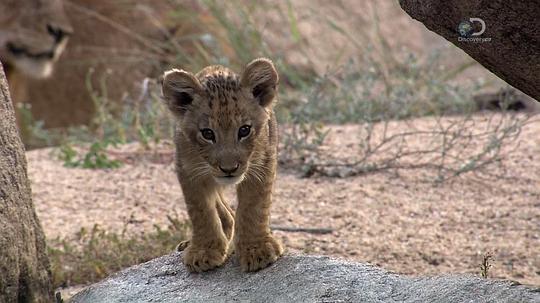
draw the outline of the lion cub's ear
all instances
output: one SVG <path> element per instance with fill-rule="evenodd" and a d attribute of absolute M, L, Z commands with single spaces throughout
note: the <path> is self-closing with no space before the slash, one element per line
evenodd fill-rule
<path fill-rule="evenodd" d="M 279 80 L 277 72 L 271 60 L 264 58 L 260 58 L 254 60 L 247 65 L 241 77 L 241 84 L 244 88 L 248 89 L 253 96 L 259 103 L 261 106 L 266 107 L 272 104 L 276 96 L 277 85 Z"/>
<path fill-rule="evenodd" d="M 193 101 L 195 95 L 200 94 L 203 90 L 201 85 L 197 78 L 192 74 L 183 70 L 174 69 L 164 72 L 162 82 L 162 93 L 167 103 L 169 110 L 176 115 L 182 115 Z"/>

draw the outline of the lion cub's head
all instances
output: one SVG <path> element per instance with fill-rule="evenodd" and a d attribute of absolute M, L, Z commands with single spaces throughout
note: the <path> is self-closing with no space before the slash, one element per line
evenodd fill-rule
<path fill-rule="evenodd" d="M 242 181 L 251 166 L 261 165 L 254 161 L 269 150 L 269 120 L 271 119 L 278 81 L 278 75 L 271 61 L 267 59 L 256 59 L 247 65 L 242 74 L 238 75 L 221 66 L 209 66 L 195 75 L 185 71 L 175 69 L 165 72 L 163 79 L 162 92 L 170 111 L 176 116 L 180 135 L 186 138 L 190 146 L 181 146 L 182 150 L 188 149 L 195 159 L 199 157 L 203 159 L 202 163 L 197 163 L 193 173 L 210 174 L 220 184 L 236 184 Z"/>

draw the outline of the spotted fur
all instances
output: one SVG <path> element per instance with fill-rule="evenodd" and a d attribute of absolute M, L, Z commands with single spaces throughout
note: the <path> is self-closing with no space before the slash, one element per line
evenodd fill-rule
<path fill-rule="evenodd" d="M 266 267 L 275 261 L 284 252 L 281 244 L 272 236 L 269 226 L 269 219 L 273 185 L 276 174 L 277 152 L 277 125 L 273 108 L 276 98 L 278 75 L 271 61 L 263 58 L 248 63 L 241 76 L 222 66 L 209 66 L 195 75 L 185 71 L 175 69 L 164 73 L 162 90 L 164 97 L 177 122 L 175 135 L 177 175 L 182 188 L 187 208 L 193 227 L 192 240 L 180 244 L 179 249 L 184 250 L 183 261 L 190 270 L 199 272 L 211 269 L 223 264 L 230 253 L 235 250 L 239 258 L 241 266 L 245 271 L 255 271 Z M 228 185 L 236 185 L 238 199 L 238 206 L 235 215 L 223 197 L 223 188 Z M 247 136 L 243 136 L 247 126 L 250 130 Z"/>

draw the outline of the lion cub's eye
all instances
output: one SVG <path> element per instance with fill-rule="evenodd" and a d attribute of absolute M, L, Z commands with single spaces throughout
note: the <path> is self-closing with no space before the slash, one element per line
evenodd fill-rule
<path fill-rule="evenodd" d="M 214 133 L 211 129 L 207 128 L 205 128 L 200 130 L 203 138 L 206 140 L 210 141 L 215 142 L 215 137 Z"/>
<path fill-rule="evenodd" d="M 249 125 L 243 125 L 243 126 L 239 128 L 238 134 L 238 138 L 241 139 L 248 136 L 249 135 L 251 130 L 251 126 Z"/>

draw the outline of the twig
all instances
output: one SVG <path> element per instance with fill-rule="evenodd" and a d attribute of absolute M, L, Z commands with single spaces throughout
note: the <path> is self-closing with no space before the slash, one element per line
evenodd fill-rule
<path fill-rule="evenodd" d="M 314 234 L 329 234 L 333 232 L 333 229 L 329 228 L 308 228 L 300 227 L 280 226 L 272 225 L 271 228 L 273 230 L 277 230 L 287 232 L 302 232 Z"/>
<path fill-rule="evenodd" d="M 377 123 L 367 121 L 361 124 L 360 137 L 360 150 L 356 159 L 336 159 L 329 155 L 320 154 L 317 149 L 304 149 L 301 160 L 307 178 L 315 174 L 331 177 L 347 177 L 380 171 L 396 169 L 429 169 L 435 171 L 437 183 L 449 180 L 470 172 L 492 175 L 488 170 L 494 165 L 502 168 L 504 174 L 504 159 L 517 148 L 519 136 L 523 127 L 538 120 L 529 115 L 522 116 L 509 113 L 491 115 L 488 119 L 487 124 L 481 123 L 472 115 L 467 115 L 446 121 L 441 117 L 436 118 L 435 127 L 428 129 L 418 129 L 411 127 L 400 132 L 389 134 L 388 120 Z M 413 141 L 419 141 L 424 143 L 420 145 L 409 143 Z M 309 134 L 304 134 L 299 138 L 309 138 Z"/>

